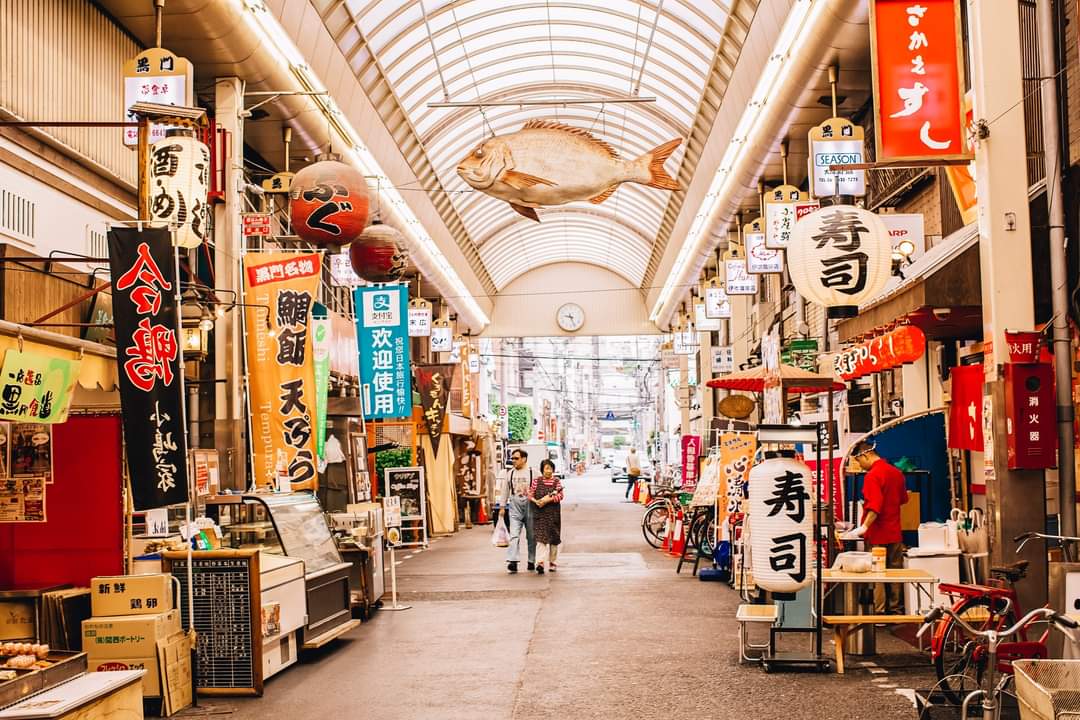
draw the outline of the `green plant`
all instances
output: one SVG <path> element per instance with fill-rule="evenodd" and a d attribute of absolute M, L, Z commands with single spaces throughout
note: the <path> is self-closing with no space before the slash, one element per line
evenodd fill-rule
<path fill-rule="evenodd" d="M 613 436 L 613 447 L 617 449 L 624 447 L 627 443 L 627 438 L 624 436 Z"/>
<path fill-rule="evenodd" d="M 522 404 L 510 404 L 507 410 L 508 430 L 511 441 L 518 442 L 526 442 L 532 437 L 533 421 L 532 410 L 530 406 Z"/>
<path fill-rule="evenodd" d="M 411 448 L 397 448 L 393 449 L 383 450 L 375 453 L 375 458 L 376 476 L 381 486 L 384 468 L 409 467 L 413 465 L 413 456 Z"/>

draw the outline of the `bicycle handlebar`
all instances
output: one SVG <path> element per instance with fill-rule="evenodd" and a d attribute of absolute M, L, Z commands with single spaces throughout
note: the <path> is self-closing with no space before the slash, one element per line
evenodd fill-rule
<path fill-rule="evenodd" d="M 1045 540 L 1054 540 L 1063 542 L 1080 543 L 1080 537 L 1053 535 L 1037 532 L 1025 532 L 1013 538 L 1014 543 L 1018 543 L 1016 553 L 1021 551 L 1026 543 L 1033 539 L 1037 538 Z"/>
<path fill-rule="evenodd" d="M 1080 625 L 1077 621 L 1050 608 L 1038 608 L 1031 611 L 1021 618 L 1012 626 L 1003 630 L 978 630 L 967 623 L 962 616 L 946 606 L 939 606 L 932 609 L 924 619 L 923 623 L 916 636 L 921 637 L 935 622 L 941 619 L 943 615 L 948 615 L 961 625 L 964 629 L 974 637 L 988 639 L 995 637 L 1000 639 L 1014 635 L 1037 618 L 1049 620 L 1073 641 L 1077 642 L 1077 638 L 1071 631 L 1077 629 Z"/>

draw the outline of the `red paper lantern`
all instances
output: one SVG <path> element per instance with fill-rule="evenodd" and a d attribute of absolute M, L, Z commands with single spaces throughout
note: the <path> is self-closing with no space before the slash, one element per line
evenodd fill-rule
<path fill-rule="evenodd" d="M 319 245 L 344 245 L 350 243 L 362 233 L 369 219 L 369 193 L 363 176 L 358 170 L 335 159 L 318 161 L 302 169 L 293 177 L 290 193 L 291 202 L 290 216 L 293 232 L 302 240 Z"/>
<path fill-rule="evenodd" d="M 918 327 L 906 325 L 840 352 L 836 358 L 834 366 L 838 375 L 845 380 L 851 380 L 918 360 L 925 353 L 926 339 L 924 334 Z"/>
<path fill-rule="evenodd" d="M 370 282 L 395 282 L 403 278 L 409 271 L 408 251 L 405 239 L 399 231 L 392 227 L 376 221 L 370 226 L 350 245 L 349 252 L 351 265 L 357 275 Z"/>

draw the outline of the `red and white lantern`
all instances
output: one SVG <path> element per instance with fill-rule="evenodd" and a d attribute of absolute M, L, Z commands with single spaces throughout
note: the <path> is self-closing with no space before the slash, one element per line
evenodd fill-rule
<path fill-rule="evenodd" d="M 369 220 L 369 193 L 363 175 L 356 169 L 335 159 L 318 161 L 299 171 L 292 180 L 290 194 L 290 218 L 293 231 L 301 240 L 318 245 L 346 245 L 361 235 Z"/>
<path fill-rule="evenodd" d="M 403 278 L 409 271 L 409 261 L 406 240 L 400 232 L 391 226 L 376 221 L 370 226 L 350 245 L 349 252 L 351 265 L 356 274 L 367 281 L 376 283 L 395 282 Z"/>

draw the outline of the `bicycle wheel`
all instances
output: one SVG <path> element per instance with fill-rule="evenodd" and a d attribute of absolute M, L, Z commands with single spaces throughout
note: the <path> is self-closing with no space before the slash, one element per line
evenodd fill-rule
<path fill-rule="evenodd" d="M 670 515 L 669 505 L 662 500 L 651 504 L 647 507 L 642 520 L 642 528 L 643 534 L 648 544 L 654 548 L 661 548 Z"/>
<path fill-rule="evenodd" d="M 939 681 L 938 685 L 949 702 L 959 706 L 968 693 L 981 687 L 982 678 L 986 668 L 985 648 L 953 618 L 949 617 L 941 634 L 934 633 L 934 648 L 936 652 L 934 659 L 935 671 Z M 972 598 L 963 605 L 960 612 L 970 625 L 981 630 L 1011 625 L 1016 621 L 1011 610 L 1003 619 L 999 611 L 1000 603 L 996 603 L 992 607 L 989 597 Z"/>

